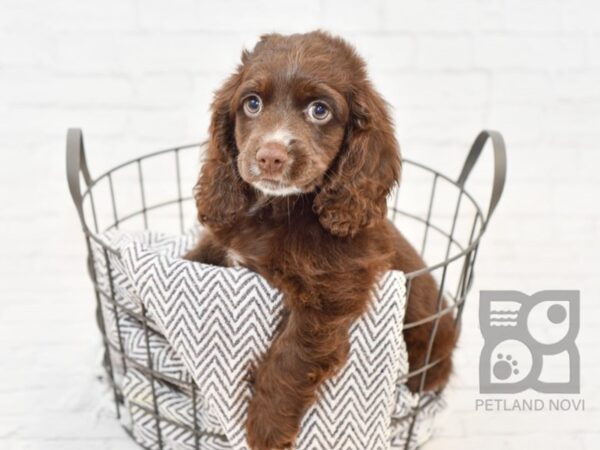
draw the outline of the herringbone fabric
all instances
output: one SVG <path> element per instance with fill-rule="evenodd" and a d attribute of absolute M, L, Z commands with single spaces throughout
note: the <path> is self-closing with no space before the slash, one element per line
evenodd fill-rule
<path fill-rule="evenodd" d="M 261 277 L 245 268 L 223 268 L 186 261 L 177 257 L 194 241 L 191 237 L 169 237 L 155 233 L 112 235 L 109 239 L 121 249 L 121 258 L 109 256 L 112 268 L 100 270 L 101 276 L 110 274 L 119 286 L 117 300 L 140 312 L 143 305 L 159 333 L 151 332 L 150 351 L 155 370 L 184 378 L 188 372 L 198 385 L 200 416 L 195 422 L 200 429 L 215 433 L 217 423 L 229 442 L 224 446 L 223 441 L 206 442 L 208 448 L 246 449 L 244 427 L 247 404 L 251 393 L 247 378 L 248 370 L 270 345 L 281 314 L 282 296 Z M 397 422 L 391 419 L 407 414 L 418 400 L 397 380 L 409 370 L 402 332 L 405 298 L 405 280 L 402 273 L 393 271 L 384 275 L 373 291 L 373 300 L 368 311 L 351 329 L 351 350 L 347 364 L 337 375 L 322 386 L 318 402 L 305 415 L 297 444 L 297 450 L 338 450 L 403 448 L 411 421 Z M 151 382 L 145 375 L 128 369 L 124 382 L 124 393 L 129 402 L 134 425 L 134 436 L 153 449 L 156 441 L 156 423 L 140 406 L 152 410 Z M 112 335 L 120 333 L 127 353 L 147 365 L 145 342 L 141 338 L 139 322 L 115 317 L 113 308 L 104 308 L 105 321 L 114 322 Z M 176 423 L 193 424 L 188 394 L 160 385 L 157 394 L 160 415 Z M 430 421 L 441 405 L 435 400 L 421 413 L 413 430 L 411 449 L 426 439 L 430 431 Z M 193 434 L 173 430 L 169 427 L 161 427 L 162 441 L 178 443 L 176 448 L 193 448 Z"/>

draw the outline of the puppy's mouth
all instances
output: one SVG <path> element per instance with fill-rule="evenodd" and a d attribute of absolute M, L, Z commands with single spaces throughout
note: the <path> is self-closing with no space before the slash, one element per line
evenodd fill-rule
<path fill-rule="evenodd" d="M 267 178 L 263 178 L 258 180 L 251 183 L 254 187 L 263 193 L 272 196 L 286 196 L 290 195 L 299 194 L 304 191 L 298 187 L 293 185 L 287 184 L 281 181 Z"/>
<path fill-rule="evenodd" d="M 243 158 L 238 158 L 238 165 L 240 174 L 244 180 L 258 191 L 268 196 L 279 197 L 302 194 L 313 191 L 321 178 L 321 175 L 313 179 L 310 172 L 307 167 L 302 170 L 304 176 L 300 177 L 291 177 L 289 173 L 291 164 L 286 167 L 279 173 L 274 174 L 270 173 L 264 173 L 254 161 L 248 162 Z"/>

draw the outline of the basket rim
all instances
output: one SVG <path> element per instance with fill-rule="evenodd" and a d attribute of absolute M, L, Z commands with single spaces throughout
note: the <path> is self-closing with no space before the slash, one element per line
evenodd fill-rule
<path fill-rule="evenodd" d="M 414 271 L 404 273 L 407 280 L 412 279 L 420 275 L 433 272 L 463 257 L 474 250 L 478 245 L 485 231 L 487 222 L 484 217 L 481 207 L 470 193 L 466 190 L 464 185 L 439 171 L 416 161 L 402 157 L 402 164 L 417 167 L 430 173 L 436 178 L 440 178 L 458 189 L 458 203 L 464 195 L 475 209 L 473 228 L 479 223 L 479 230 L 476 236 L 471 235 L 469 245 L 464 247 L 455 240 L 448 232 L 441 230 L 438 226 L 423 218 L 399 209 L 395 205 L 387 207 L 390 211 L 420 222 L 441 234 L 459 248 L 459 252 L 448 255 L 443 260 Z M 200 148 L 206 143 L 198 142 L 155 151 L 125 161 L 109 169 L 92 179 L 83 191 L 81 197 L 81 205 L 89 197 L 91 197 L 93 188 L 102 181 L 111 177 L 115 172 L 133 165 L 140 164 L 142 161 L 170 153 L 193 148 Z M 186 196 L 179 199 L 164 201 L 133 212 L 124 216 L 103 230 L 94 233 L 85 223 L 83 229 L 85 235 L 93 240 L 108 251 L 118 256 L 121 252 L 102 239 L 101 234 L 115 228 L 116 225 L 149 211 L 184 201 L 190 201 L 194 197 Z M 388 198 L 392 198 L 399 189 L 398 185 Z M 458 214 L 458 205 L 454 216 Z"/>

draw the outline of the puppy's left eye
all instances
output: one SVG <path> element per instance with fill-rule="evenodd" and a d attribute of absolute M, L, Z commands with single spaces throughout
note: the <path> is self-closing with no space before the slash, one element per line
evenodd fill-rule
<path fill-rule="evenodd" d="M 321 101 L 315 101 L 310 104 L 307 110 L 308 117 L 312 122 L 322 124 L 328 121 L 331 116 L 331 112 L 329 106 L 325 103 Z"/>

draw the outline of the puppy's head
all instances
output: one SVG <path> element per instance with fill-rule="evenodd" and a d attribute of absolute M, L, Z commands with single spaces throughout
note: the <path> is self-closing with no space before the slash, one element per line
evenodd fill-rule
<path fill-rule="evenodd" d="M 316 192 L 313 207 L 323 226 L 333 234 L 341 236 L 353 235 L 360 229 L 384 217 L 386 196 L 399 175 L 400 166 L 398 150 L 385 104 L 367 80 L 364 63 L 346 42 L 322 32 L 285 36 L 275 34 L 263 36 L 252 52 L 242 52 L 242 63 L 215 96 L 210 134 L 209 156 L 198 185 L 197 197 L 201 220 L 210 223 L 234 220 L 244 209 L 245 203 L 253 193 L 270 196 L 284 196 Z"/>

